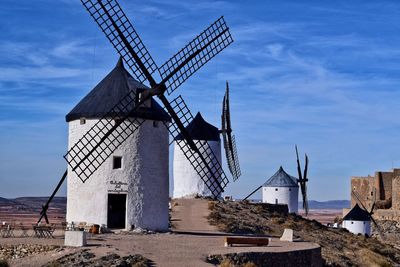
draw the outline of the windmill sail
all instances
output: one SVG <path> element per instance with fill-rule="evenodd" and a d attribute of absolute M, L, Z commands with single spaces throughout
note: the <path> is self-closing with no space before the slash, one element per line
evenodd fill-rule
<path fill-rule="evenodd" d="M 81 0 L 82 3 L 101 29 L 128 66 L 129 66 L 137 80 L 142 83 L 149 79 L 149 75 L 154 73 L 158 68 L 141 39 L 116 0 Z"/>
<path fill-rule="evenodd" d="M 212 24 L 205 30 L 190 42 L 176 54 L 172 57 L 159 68 L 160 75 L 168 89 L 167 91 L 169 95 L 174 91 L 186 80 L 205 64 L 225 48 L 233 42 L 233 40 L 226 23 L 223 17 L 221 17 Z"/>
<path fill-rule="evenodd" d="M 226 86 L 226 92 L 223 100 L 222 115 L 222 130 L 221 130 L 223 138 L 224 147 L 226 155 L 227 163 L 230 171 L 233 177 L 234 182 L 241 176 L 241 172 L 239 162 L 236 146 L 235 136 L 232 133 L 231 122 L 230 118 L 229 95 L 229 86 L 227 81 Z"/>
<path fill-rule="evenodd" d="M 309 162 L 307 154 L 305 156 L 305 166 L 304 173 L 302 173 L 301 168 L 298 152 L 297 145 L 295 147 L 296 152 L 297 164 L 298 178 L 298 182 L 300 185 L 301 192 L 302 194 L 303 204 L 303 208 L 305 211 L 306 216 L 308 216 L 309 210 L 307 192 L 307 187 L 308 177 L 307 179 L 308 171 L 308 166 Z"/>

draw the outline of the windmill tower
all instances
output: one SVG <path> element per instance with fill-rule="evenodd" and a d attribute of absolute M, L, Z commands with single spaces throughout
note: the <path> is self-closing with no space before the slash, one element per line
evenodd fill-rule
<path fill-rule="evenodd" d="M 227 81 L 225 95 L 223 100 L 222 109 L 221 122 L 222 126 L 221 130 L 205 121 L 199 112 L 190 123 L 186 126 L 186 130 L 197 145 L 206 144 L 213 153 L 212 162 L 221 162 L 221 143 L 220 134 L 222 134 L 227 163 L 234 180 L 237 180 L 241 174 L 237 153 L 235 140 L 232 134 L 229 103 L 229 87 Z M 183 197 L 190 198 L 198 196 L 207 197 L 221 197 L 221 192 L 217 195 L 213 194 L 209 189 L 207 185 L 184 154 L 184 150 L 181 149 L 180 144 L 182 141 L 182 135 L 178 135 L 175 139 L 174 146 L 173 177 L 173 198 L 181 198 Z M 222 185 L 224 181 L 218 177 L 218 183 Z"/>
<path fill-rule="evenodd" d="M 380 227 L 376 221 L 373 217 L 375 207 L 376 203 L 376 187 L 373 192 L 374 198 L 370 207 L 369 211 L 361 199 L 359 193 L 354 189 L 352 189 L 351 194 L 356 199 L 356 204 L 343 218 L 342 227 L 346 229 L 355 234 L 360 234 L 368 236 L 371 236 L 371 220 L 375 227 L 375 229 L 378 233 L 381 238 L 384 239 L 384 235 L 383 235 Z"/>
<path fill-rule="evenodd" d="M 363 209 L 357 204 L 343 217 L 342 227 L 347 229 L 348 230 L 352 233 L 356 234 L 360 234 L 370 236 L 371 234 L 371 217 L 368 211 L 367 211 Z"/>
<path fill-rule="evenodd" d="M 265 182 L 262 186 L 262 202 L 266 203 L 275 204 L 287 204 L 289 213 L 298 213 L 298 199 L 299 187 L 297 183 L 297 178 L 291 176 L 287 174 L 281 166 L 278 171 Z"/>
<path fill-rule="evenodd" d="M 169 195 L 169 133 L 164 124 L 169 122 L 170 118 L 155 100 L 149 99 L 145 106 L 133 114 L 129 114 L 126 124 L 135 124 L 140 127 L 130 136 L 109 156 L 88 181 L 83 184 L 76 174 L 69 165 L 67 184 L 67 222 L 84 222 L 105 225 L 109 228 L 123 228 L 128 229 L 134 227 L 162 231 L 168 230 L 168 211 L 167 207 Z M 70 111 L 66 117 L 69 127 L 69 149 L 73 147 L 84 135 L 90 128 L 97 124 L 107 124 L 107 119 L 102 117 L 127 93 L 137 94 L 149 88 L 133 79 L 124 66 L 121 58 L 114 69 Z M 122 110 L 114 116 L 121 117 L 127 116 Z"/>
<path fill-rule="evenodd" d="M 181 96 L 169 101 L 166 95 L 170 95 L 191 76 L 205 64 L 234 41 L 223 17 L 218 19 L 161 66 L 157 66 L 141 39 L 116 0 L 81 0 L 81 2 L 130 69 L 131 73 L 125 72 L 121 61 L 117 66 L 95 91 L 83 99 L 83 103 L 96 103 L 86 111 L 86 105 L 80 105 L 67 116 L 67 120 L 70 124 L 70 136 L 68 152 L 64 156 L 68 166 L 52 194 L 42 208 L 38 224 L 43 218 L 48 222 L 47 211 L 52 200 L 67 176 L 80 179 L 81 183 L 73 182 L 69 187 L 79 193 L 71 193 L 69 205 L 78 211 L 68 208 L 68 220 L 81 220 L 101 224 L 111 215 L 110 222 L 116 218 L 122 218 L 123 200 L 117 196 L 112 200 L 111 207 L 104 207 L 104 200 L 97 203 L 99 197 L 94 189 L 89 189 L 85 182 L 102 192 L 131 193 L 136 196 L 126 197 L 128 202 L 136 207 L 128 207 L 125 226 L 143 227 L 152 230 L 166 230 L 164 216 L 159 223 L 158 207 L 163 207 L 162 214 L 168 214 L 168 198 L 163 197 L 169 188 L 163 182 L 164 167 L 154 166 L 164 157 L 154 152 L 154 146 L 162 145 L 158 151 L 164 154 L 164 129 L 156 130 L 156 134 L 149 134 L 150 129 L 161 127 L 158 122 L 162 121 L 174 140 L 180 134 L 183 138 L 180 147 L 196 171 L 214 196 L 218 196 L 229 182 L 219 162 L 211 160 L 216 157 L 208 145 L 194 141 L 184 126 L 193 118 Z M 163 112 L 152 97 L 156 97 L 171 120 L 168 125 L 166 118 L 157 117 Z M 126 171 L 137 175 L 135 182 L 125 182 L 127 176 Z M 118 84 L 115 95 L 113 90 L 104 90 L 108 85 L 112 88 Z M 153 76 L 156 70 L 161 79 L 158 83 Z M 95 174 L 101 177 L 99 182 L 92 178 Z M 144 176 L 153 177 L 160 175 L 160 177 L 146 180 Z M 113 172 L 119 172 L 120 176 L 110 172 L 110 165 Z M 82 206 L 89 206 L 81 212 Z M 162 140 L 155 140 L 155 135 Z M 105 209 L 111 211 L 106 214 Z M 143 86 L 145 82 L 149 87 Z"/>
<path fill-rule="evenodd" d="M 306 153 L 305 158 L 305 167 L 302 174 L 301 169 L 298 153 L 297 146 L 295 146 L 297 161 L 298 178 L 292 176 L 285 172 L 281 166 L 278 171 L 265 182 L 265 183 L 258 187 L 243 199 L 246 200 L 256 192 L 262 188 L 262 200 L 264 203 L 277 204 L 286 204 L 290 213 L 295 212 L 293 213 L 298 213 L 298 204 L 299 186 L 302 194 L 303 202 L 303 208 L 307 217 L 309 211 L 308 207 L 307 188 L 308 176 L 307 178 L 308 170 L 308 157 Z"/>
<path fill-rule="evenodd" d="M 179 142 L 182 142 L 182 137 L 180 134 L 174 143 L 173 179 L 174 183 L 173 198 L 189 197 L 204 196 L 213 197 L 212 193 L 200 177 L 186 157 L 182 150 L 180 149 Z M 215 155 L 214 159 L 221 163 L 221 145 L 220 134 L 218 128 L 210 124 L 204 120 L 199 112 L 186 128 L 189 133 L 195 142 L 207 143 Z M 216 197 L 220 197 L 219 193 Z"/>

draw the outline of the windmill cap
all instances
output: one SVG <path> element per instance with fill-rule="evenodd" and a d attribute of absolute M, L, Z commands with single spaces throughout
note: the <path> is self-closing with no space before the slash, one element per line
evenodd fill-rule
<path fill-rule="evenodd" d="M 343 217 L 343 220 L 363 221 L 369 221 L 371 216 L 367 211 L 363 209 L 356 203 L 356 205 L 351 209 L 347 215 Z"/>
<path fill-rule="evenodd" d="M 279 170 L 272 176 L 263 184 L 263 187 L 299 187 L 297 183 L 297 178 L 294 177 L 285 172 L 282 166 L 280 166 Z"/>
<path fill-rule="evenodd" d="M 66 121 L 68 122 L 82 118 L 93 119 L 99 119 L 108 114 L 109 111 L 126 96 L 131 92 L 135 93 L 138 91 L 148 90 L 149 88 L 135 80 L 124 67 L 122 58 L 120 58 L 113 70 L 84 97 L 66 116 Z M 154 99 L 151 99 L 151 107 L 141 107 L 130 116 L 159 121 L 170 121 L 170 117 Z M 118 113 L 113 115 L 121 117 L 128 115 L 129 111 L 127 110 L 120 110 Z"/>
<path fill-rule="evenodd" d="M 219 129 L 216 127 L 205 121 L 199 111 L 194 118 L 185 128 L 192 139 L 197 140 L 214 141 L 218 141 L 220 140 L 220 136 Z M 179 134 L 176 138 L 176 140 L 183 140 L 183 138 L 182 134 Z"/>
<path fill-rule="evenodd" d="M 115 67 L 116 68 L 123 68 L 124 70 L 124 67 L 123 58 L 121 57 L 120 56 Z"/>

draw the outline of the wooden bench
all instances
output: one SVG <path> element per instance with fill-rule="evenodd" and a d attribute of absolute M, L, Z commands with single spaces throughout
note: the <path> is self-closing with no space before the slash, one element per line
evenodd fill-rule
<path fill-rule="evenodd" d="M 269 238 L 263 237 L 225 237 L 225 247 L 231 246 L 234 244 L 247 245 L 266 246 L 269 244 Z"/>

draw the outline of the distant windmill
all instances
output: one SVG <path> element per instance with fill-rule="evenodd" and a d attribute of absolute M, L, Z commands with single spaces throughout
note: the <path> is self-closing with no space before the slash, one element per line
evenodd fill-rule
<path fill-rule="evenodd" d="M 366 205 L 362 202 L 360 196 L 355 189 L 352 189 L 351 193 L 355 198 L 357 203 L 343 218 L 343 227 L 347 229 L 351 232 L 355 234 L 361 234 L 371 236 L 371 227 L 370 222 L 372 221 L 374 224 L 378 233 L 382 239 L 384 238 L 381 231 L 380 227 L 372 216 L 374 212 L 376 201 L 376 191 L 374 188 L 374 201 L 373 201 L 370 209 L 367 209 Z"/>
<path fill-rule="evenodd" d="M 222 134 L 227 163 L 227 164 L 235 182 L 239 178 L 241 174 L 236 147 L 235 139 L 232 133 L 229 102 L 229 87 L 227 81 L 225 95 L 223 99 L 221 121 L 222 126 L 221 130 L 205 121 L 199 112 L 195 117 L 191 116 L 190 123 L 186 126 L 186 130 L 192 138 L 194 140 L 208 145 L 214 153 L 214 157 L 211 161 L 221 162 L 221 147 L 220 134 Z M 174 164 L 173 173 L 174 185 L 173 198 L 203 196 L 213 196 L 213 194 L 206 185 L 197 172 L 195 171 L 179 146 L 182 139 L 182 135 L 178 135 L 174 143 Z"/>
<path fill-rule="evenodd" d="M 307 193 L 307 189 L 306 184 L 308 181 L 307 175 L 308 169 L 308 157 L 309 156 L 305 155 L 306 162 L 305 163 L 305 168 L 303 174 L 302 173 L 298 154 L 297 145 L 295 146 L 297 162 L 298 178 L 291 176 L 284 171 L 282 167 L 269 179 L 265 183 L 258 187 L 243 199 L 246 200 L 260 189 L 263 188 L 263 202 L 274 204 L 284 204 L 288 205 L 289 211 L 297 212 L 298 192 L 298 184 L 300 185 L 301 191 L 303 198 L 303 207 L 307 216 L 309 211 L 308 206 Z"/>
<path fill-rule="evenodd" d="M 180 95 L 170 102 L 166 97 L 165 93 L 171 94 L 185 81 L 212 58 L 233 42 L 231 35 L 223 17 L 220 18 L 160 67 L 156 65 L 140 38 L 116 0 L 81 0 L 82 3 L 128 66 L 132 71 L 133 78 L 142 83 L 146 81 L 151 85 L 149 89 L 129 92 L 117 103 L 70 148 L 65 156 L 70 169 L 84 182 L 103 164 L 124 141 L 137 131 L 144 120 L 136 119 L 132 120 L 132 116 L 148 105 L 153 96 L 157 96 L 163 105 L 165 110 L 172 119 L 172 123 L 169 127 L 170 134 L 175 138 L 179 135 L 183 137 L 180 147 L 188 160 L 214 196 L 218 196 L 229 182 L 219 162 L 210 159 L 214 158 L 213 151 L 205 144 L 192 139 L 184 125 L 188 123 L 190 113 Z M 39 221 L 44 217 L 47 218 L 46 214 L 49 204 L 60 186 L 58 186 L 43 208 Z M 157 69 L 162 80 L 158 84 L 152 76 Z M 66 176 L 65 174 L 59 183 L 62 183 Z"/>

